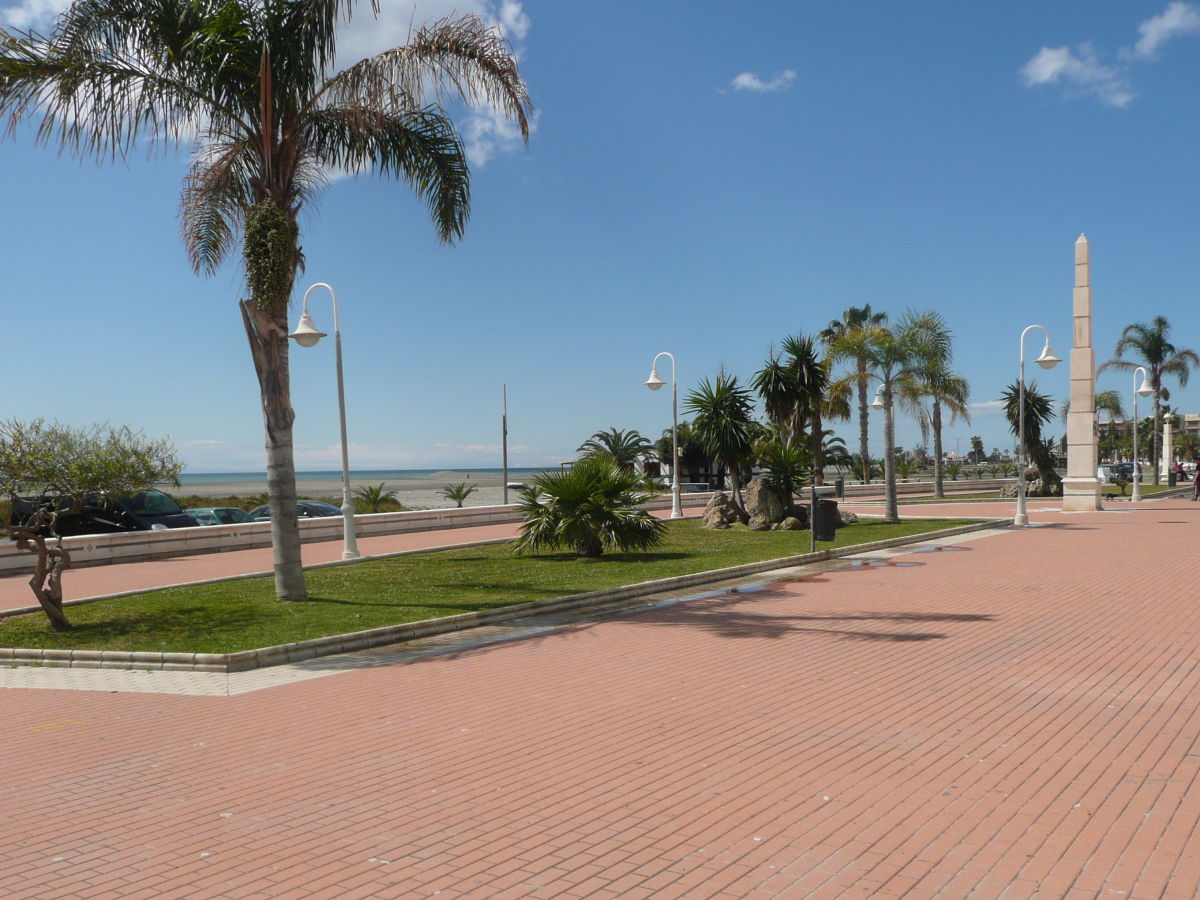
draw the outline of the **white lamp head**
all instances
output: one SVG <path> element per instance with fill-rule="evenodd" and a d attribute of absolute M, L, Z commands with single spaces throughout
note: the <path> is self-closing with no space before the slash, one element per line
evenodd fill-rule
<path fill-rule="evenodd" d="M 303 347 L 311 347 L 316 345 L 320 339 L 328 335 L 316 329 L 309 312 L 304 311 L 294 332 L 288 335 Z"/>
<path fill-rule="evenodd" d="M 645 383 L 645 384 L 651 391 L 656 391 L 662 388 L 666 382 L 658 375 L 656 368 L 654 368 Z"/>
<path fill-rule="evenodd" d="M 1151 397 L 1154 393 L 1154 388 L 1147 383 L 1147 374 L 1145 370 L 1138 367 L 1142 374 L 1142 383 L 1136 390 L 1137 394 L 1143 397 Z"/>
<path fill-rule="evenodd" d="M 1049 340 L 1047 341 L 1041 354 L 1036 361 L 1038 365 L 1047 370 L 1051 369 L 1062 361 L 1061 359 L 1055 356 L 1050 346 Z"/>
<path fill-rule="evenodd" d="M 871 405 L 873 409 L 881 410 L 885 409 L 886 405 L 884 399 L 884 386 L 880 385 L 877 390 Z"/>

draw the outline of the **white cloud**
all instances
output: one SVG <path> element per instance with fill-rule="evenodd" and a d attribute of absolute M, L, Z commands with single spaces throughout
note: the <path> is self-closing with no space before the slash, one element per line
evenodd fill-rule
<path fill-rule="evenodd" d="M 758 75 L 748 72 L 740 73 L 732 79 L 729 90 L 736 91 L 767 92 L 776 92 L 790 88 L 796 77 L 796 72 L 790 69 L 786 69 L 772 80 L 764 81 Z"/>
<path fill-rule="evenodd" d="M 69 6 L 71 0 L 23 0 L 14 6 L 0 7 L 0 23 L 16 29 L 26 30 L 32 27 L 42 29 L 49 25 L 54 18 Z"/>
<path fill-rule="evenodd" d="M 1110 106 L 1121 108 L 1129 104 L 1135 97 L 1124 68 L 1101 64 L 1090 44 L 1084 43 L 1073 49 L 1065 46 L 1056 48 L 1044 47 L 1021 68 L 1020 73 L 1026 86 L 1033 87 L 1054 84 L 1062 85 L 1068 94 L 1091 96 Z"/>
<path fill-rule="evenodd" d="M 997 410 L 1002 409 L 1005 405 L 1005 401 L 1001 400 L 991 400 L 972 403 L 968 404 L 968 408 L 972 410 Z"/>
<path fill-rule="evenodd" d="M 1144 21 L 1138 27 L 1140 38 L 1131 50 L 1127 48 L 1121 51 L 1123 57 L 1136 60 L 1150 60 L 1156 58 L 1159 48 L 1167 41 L 1178 36 L 1200 32 L 1200 11 L 1196 7 L 1181 0 L 1173 0 L 1162 13 Z"/>

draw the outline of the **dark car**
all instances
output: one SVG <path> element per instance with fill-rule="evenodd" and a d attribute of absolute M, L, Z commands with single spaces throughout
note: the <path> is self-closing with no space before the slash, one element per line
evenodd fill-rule
<path fill-rule="evenodd" d="M 341 516 L 343 511 L 333 504 L 321 501 L 309 500 L 298 500 L 297 504 L 298 510 L 297 514 L 299 518 L 309 518 Z M 260 520 L 265 520 L 271 517 L 270 505 L 263 505 L 251 511 L 250 515 L 254 518 Z"/>
<path fill-rule="evenodd" d="M 156 490 L 148 490 L 123 498 L 92 496 L 85 499 L 78 511 L 70 511 L 70 502 L 64 498 L 46 497 L 14 497 L 10 520 L 14 526 L 23 524 L 35 511 L 57 507 L 60 511 L 56 523 L 57 535 L 68 536 L 154 530 L 196 526 L 196 520 L 185 512 L 168 496 Z M 48 535 L 48 526 L 43 526 L 37 531 Z"/>

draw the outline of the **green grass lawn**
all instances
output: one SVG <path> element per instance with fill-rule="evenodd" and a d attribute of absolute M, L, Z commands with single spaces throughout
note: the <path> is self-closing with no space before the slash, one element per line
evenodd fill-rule
<path fill-rule="evenodd" d="M 706 530 L 693 520 L 669 523 L 667 541 L 655 552 L 614 554 L 595 559 L 581 559 L 566 555 L 514 556 L 507 544 L 484 545 L 308 570 L 309 603 L 281 604 L 274 599 L 272 578 L 256 578 L 165 590 L 66 608 L 73 629 L 55 634 L 41 612 L 0 620 L 0 647 L 225 653 L 410 622 L 806 553 L 810 551 L 810 531 L 753 532 L 741 527 L 724 531 Z M 819 549 L 865 543 L 969 524 L 969 520 L 906 520 L 894 525 L 865 521 L 839 529 L 836 542 L 818 544 Z M 70 571 L 64 579 L 64 591 L 70 596 Z"/>

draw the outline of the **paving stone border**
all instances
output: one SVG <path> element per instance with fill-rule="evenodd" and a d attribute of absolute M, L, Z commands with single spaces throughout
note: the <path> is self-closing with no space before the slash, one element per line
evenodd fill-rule
<path fill-rule="evenodd" d="M 226 654 L 46 649 L 0 648 L 0 665 L 21 665 L 233 673 L 321 657 L 519 619 L 529 615 L 600 607 L 627 599 L 786 568 L 969 533 L 1011 526 L 1011 518 L 984 520 L 970 525 L 843 547 L 643 582 L 626 586 L 533 601 L 490 610 L 462 614 Z"/>

